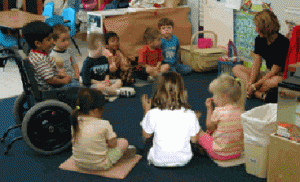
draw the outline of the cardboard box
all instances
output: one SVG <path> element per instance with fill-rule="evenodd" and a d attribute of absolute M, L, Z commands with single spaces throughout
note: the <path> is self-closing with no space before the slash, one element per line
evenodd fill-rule
<path fill-rule="evenodd" d="M 275 134 L 271 134 L 270 138 L 269 151 L 268 177 L 268 182 L 299 182 L 300 180 L 300 144 L 282 137 L 275 136 Z"/>
<path fill-rule="evenodd" d="M 250 174 L 254 175 L 260 178 L 267 178 L 267 174 L 268 156 L 268 145 L 266 146 L 260 146 L 249 143 L 245 143 L 244 146 L 245 150 L 246 164 L 246 172 Z"/>

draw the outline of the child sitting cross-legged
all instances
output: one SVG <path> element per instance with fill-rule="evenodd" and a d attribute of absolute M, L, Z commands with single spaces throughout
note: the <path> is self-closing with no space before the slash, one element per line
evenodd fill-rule
<path fill-rule="evenodd" d="M 169 65 L 167 64 L 162 63 L 163 60 L 162 51 L 160 47 L 161 45 L 161 35 L 159 31 L 157 29 L 153 28 L 147 28 L 143 36 L 144 41 L 146 44 L 139 51 L 139 55 L 138 62 L 139 64 L 137 69 L 138 71 L 138 76 L 136 77 L 141 77 L 145 78 L 147 76 L 149 81 L 154 81 L 159 76 L 163 73 L 168 71 L 169 69 Z"/>
<path fill-rule="evenodd" d="M 171 19 L 165 18 L 161 18 L 158 23 L 158 27 L 161 33 L 161 47 L 164 58 L 163 63 L 169 64 L 170 68 L 170 71 L 173 71 L 177 72 L 181 74 L 186 74 L 191 73 L 192 69 L 190 66 L 181 64 L 179 61 L 180 59 L 179 53 L 180 49 L 180 44 L 178 39 L 174 34 L 173 36 L 174 23 Z"/>
<path fill-rule="evenodd" d="M 49 56 L 54 57 L 56 64 L 58 68 L 62 66 L 64 71 L 68 76 L 69 74 L 74 81 L 79 85 L 79 69 L 77 64 L 75 60 L 75 56 L 73 55 L 71 50 L 69 49 L 70 41 L 70 34 L 68 28 L 62 25 L 63 24 L 58 24 L 53 27 L 53 36 L 52 34 L 54 46 Z M 61 67 L 59 70 L 63 71 L 62 70 Z M 60 61 L 62 60 L 63 62 Z"/>
<path fill-rule="evenodd" d="M 146 95 L 142 95 L 142 104 L 145 115 L 141 123 L 143 137 L 146 141 L 146 144 L 149 144 L 149 138 L 154 134 L 153 143 L 147 157 L 149 163 L 159 167 L 177 167 L 186 165 L 191 159 L 193 155 L 191 144 L 190 142 L 197 143 L 198 135 L 201 129 L 198 120 L 201 113 L 192 111 L 188 101 L 188 96 L 187 91 L 184 86 L 183 78 L 177 72 L 168 72 L 162 74 L 158 81 L 158 85 L 153 97 L 150 101 Z"/>
<path fill-rule="evenodd" d="M 127 86 L 132 85 L 135 81 L 132 74 L 133 74 L 133 68 L 130 61 L 135 59 L 134 57 L 130 57 L 129 59 L 123 55 L 119 48 L 119 39 L 118 35 L 114 32 L 113 31 L 109 31 L 104 34 L 106 46 L 106 49 L 108 50 L 104 51 L 108 54 L 103 55 L 108 58 L 108 63 L 116 66 L 115 70 L 117 70 L 110 75 L 115 78 L 120 78 L 122 81 L 123 85 Z"/>
<path fill-rule="evenodd" d="M 82 88 L 79 92 L 77 97 L 76 106 L 71 116 L 72 146 L 72 157 L 75 161 L 76 165 L 82 168 L 89 170 L 107 170 L 113 166 L 124 154 L 127 150 L 126 156 L 134 155 L 136 150 L 132 145 L 128 146 L 128 141 L 124 138 L 117 138 L 117 134 L 113 130 L 113 128 L 109 121 L 102 119 L 103 109 L 105 102 L 104 98 L 101 92 L 97 90 L 88 88 Z"/>
<path fill-rule="evenodd" d="M 83 63 L 81 74 L 84 86 L 94 88 L 101 91 L 106 95 L 115 97 L 120 95 L 122 96 L 129 97 L 135 95 L 135 91 L 134 88 L 122 87 L 123 84 L 121 79 L 111 79 L 111 73 L 116 72 L 117 68 L 114 62 L 109 63 L 108 59 L 104 56 L 110 54 L 108 50 L 104 48 L 105 42 L 103 34 L 93 33 L 88 34 L 87 40 L 88 48 L 89 55 Z"/>
<path fill-rule="evenodd" d="M 49 25 L 43 22 L 38 21 L 34 21 L 25 25 L 22 30 L 23 35 L 26 41 L 32 49 L 31 50 L 28 56 L 28 58 L 34 69 L 35 75 L 34 75 L 40 90 L 48 90 L 56 88 L 73 87 L 78 87 L 81 85 L 70 76 L 63 72 L 59 72 L 53 59 L 49 56 L 49 52 L 53 45 L 53 40 L 52 36 L 53 30 Z"/>
<path fill-rule="evenodd" d="M 213 94 L 213 98 L 208 98 L 206 101 L 207 113 L 206 126 L 208 131 L 206 132 L 201 131 L 199 135 L 199 143 L 207 152 L 211 158 L 218 160 L 225 160 L 232 159 L 236 158 L 240 156 L 244 146 L 243 139 L 243 129 L 241 121 L 241 115 L 244 111 L 246 95 L 246 90 L 245 83 L 241 80 L 234 78 L 228 74 L 222 74 L 216 79 L 212 81 L 209 86 L 209 91 Z M 213 109 L 213 101 L 215 105 L 215 109 Z"/>

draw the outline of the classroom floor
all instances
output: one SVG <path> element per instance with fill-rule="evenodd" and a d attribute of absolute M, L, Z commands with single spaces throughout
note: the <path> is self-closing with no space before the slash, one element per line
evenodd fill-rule
<path fill-rule="evenodd" d="M 22 85 L 22 83 L 18 68 L 15 62 L 13 61 L 8 61 L 3 72 L 3 68 L 0 68 L 0 99 L 14 97 L 21 94 L 23 90 Z M 88 55 L 86 46 L 87 46 L 86 42 L 84 42 L 79 39 L 75 39 L 75 40 L 77 44 L 80 48 L 82 55 L 80 56 L 77 50 L 74 45 L 74 44 L 71 43 L 70 47 L 72 51 L 74 51 L 76 58 L 77 63 L 79 67 L 79 69 L 81 69 L 83 61 L 87 56 Z"/>

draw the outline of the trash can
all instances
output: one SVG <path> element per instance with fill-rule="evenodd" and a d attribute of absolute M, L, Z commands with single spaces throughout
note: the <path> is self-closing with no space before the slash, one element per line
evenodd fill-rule
<path fill-rule="evenodd" d="M 254 175 L 260 178 L 267 178 L 268 152 L 268 147 L 270 139 L 270 135 L 276 132 L 277 126 L 277 104 L 265 104 L 265 105 L 257 107 L 245 112 L 241 115 L 244 132 L 244 145 L 246 161 L 246 169 L 247 173 Z"/>

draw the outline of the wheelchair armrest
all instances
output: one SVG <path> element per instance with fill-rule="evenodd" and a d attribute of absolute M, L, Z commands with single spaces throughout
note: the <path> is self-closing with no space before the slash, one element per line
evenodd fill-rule
<path fill-rule="evenodd" d="M 80 89 L 80 87 L 74 87 L 70 88 L 60 88 L 51 90 L 43 91 L 42 90 L 42 94 L 43 100 L 52 99 L 58 100 L 67 104 L 71 106 L 69 107 L 75 108 L 76 101 L 77 99 L 77 95 Z"/>

